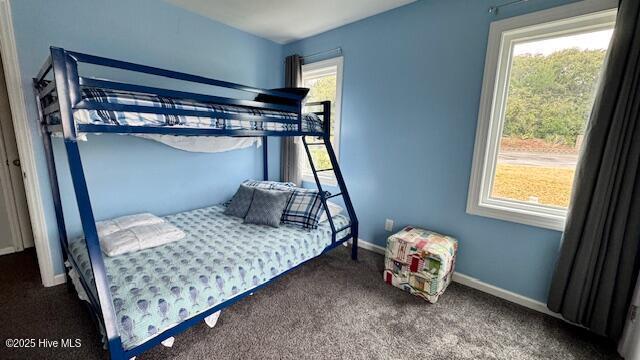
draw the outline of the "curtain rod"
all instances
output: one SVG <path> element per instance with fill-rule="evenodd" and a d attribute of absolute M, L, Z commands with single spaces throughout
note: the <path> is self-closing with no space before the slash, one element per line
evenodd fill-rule
<path fill-rule="evenodd" d="M 512 5 L 528 2 L 530 0 L 515 0 L 501 4 L 492 6 L 488 9 L 488 12 L 494 16 L 498 14 L 500 8 L 506 7 Z"/>
<path fill-rule="evenodd" d="M 335 48 L 307 55 L 301 56 L 304 60 L 321 56 L 326 55 L 332 53 L 336 53 L 338 57 L 339 56 L 342 55 L 342 51 L 341 47 L 336 47 L 338 48 Z"/>
<path fill-rule="evenodd" d="M 338 48 L 335 48 L 318 52 L 307 55 L 299 56 L 301 57 L 303 61 L 317 57 L 323 56 L 328 54 L 335 53 L 337 57 L 342 55 L 342 51 L 341 47 L 336 47 Z M 287 60 L 283 60 L 284 63 Z"/>

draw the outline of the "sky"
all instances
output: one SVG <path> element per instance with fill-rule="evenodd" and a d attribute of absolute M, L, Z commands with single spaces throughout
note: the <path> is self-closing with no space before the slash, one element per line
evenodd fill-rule
<path fill-rule="evenodd" d="M 516 44 L 514 47 L 514 55 L 531 54 L 537 54 L 548 55 L 554 52 L 570 48 L 577 48 L 582 50 L 607 49 L 614 29 L 612 29 L 598 31 L 567 36 L 563 36 L 541 40 L 537 40 Z"/>

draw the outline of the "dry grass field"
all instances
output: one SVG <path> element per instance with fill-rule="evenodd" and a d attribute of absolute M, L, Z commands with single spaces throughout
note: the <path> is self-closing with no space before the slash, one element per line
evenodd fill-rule
<path fill-rule="evenodd" d="M 532 196 L 537 197 L 540 204 L 567 207 L 569 203 L 572 184 L 575 170 L 571 168 L 560 168 L 517 165 L 498 164 L 496 170 L 496 174 L 492 191 L 492 197 L 513 199 L 525 201 L 529 201 Z"/>

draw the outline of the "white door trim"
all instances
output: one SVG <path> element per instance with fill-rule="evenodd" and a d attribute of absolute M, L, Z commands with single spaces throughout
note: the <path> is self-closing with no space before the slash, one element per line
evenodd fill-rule
<path fill-rule="evenodd" d="M 59 284 L 60 280 L 55 277 L 51 252 L 49 245 L 50 241 L 46 228 L 45 215 L 39 181 L 37 176 L 36 159 L 33 147 L 33 141 L 29 126 L 29 121 L 35 121 L 28 118 L 25 100 L 25 92 L 23 88 L 13 25 L 10 0 L 0 0 L 0 52 L 2 56 L 6 83 L 13 120 L 13 125 L 23 173 L 25 189 L 41 277 L 44 286 L 53 286 Z M 31 94 L 30 88 L 27 94 Z"/>
<path fill-rule="evenodd" d="M 3 194 L 4 204 L 0 204 L 2 206 L 7 210 L 9 229 L 11 235 L 13 246 L 0 249 L 0 255 L 3 255 L 23 250 L 23 243 L 21 230 L 18 215 L 18 211 L 16 205 L 15 196 L 12 185 L 12 181 L 9 166 L 8 155 L 6 152 L 6 148 L 2 129 L 0 127 L 0 167 L 5 168 L 0 171 L 0 190 Z"/>

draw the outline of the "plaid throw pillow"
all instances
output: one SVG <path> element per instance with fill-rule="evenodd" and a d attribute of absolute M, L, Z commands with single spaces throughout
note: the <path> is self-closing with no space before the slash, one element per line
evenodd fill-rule
<path fill-rule="evenodd" d="M 290 224 L 300 226 L 307 229 L 317 229 L 319 221 L 323 211 L 321 195 L 317 190 L 294 188 L 292 194 L 282 215 L 282 223 Z"/>

